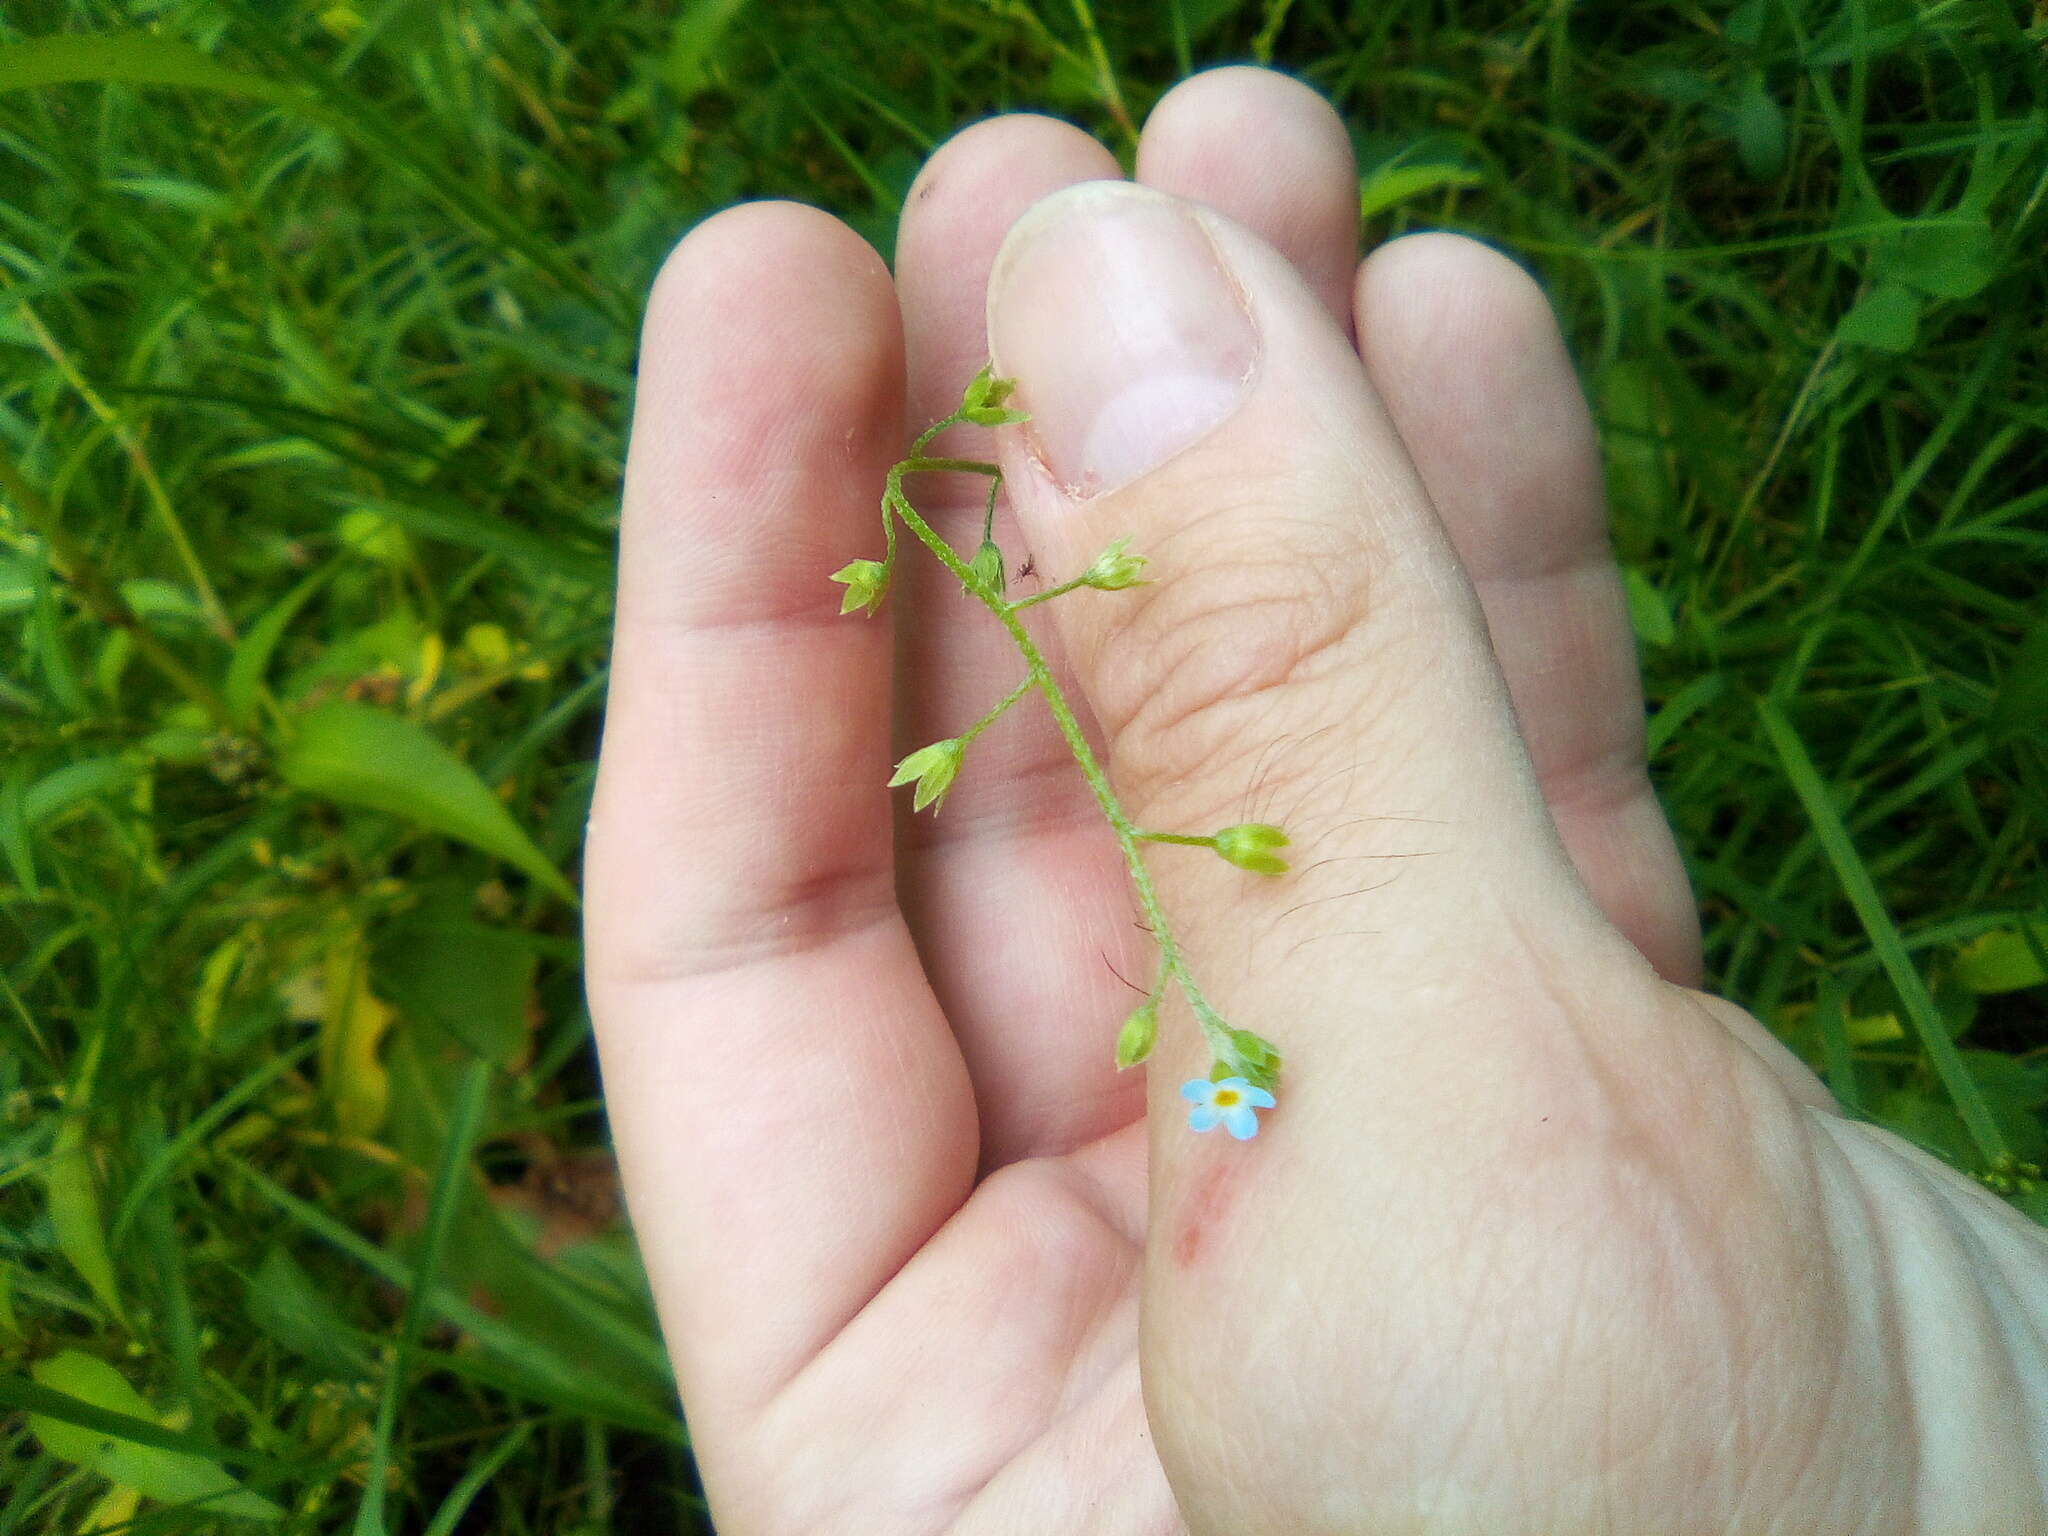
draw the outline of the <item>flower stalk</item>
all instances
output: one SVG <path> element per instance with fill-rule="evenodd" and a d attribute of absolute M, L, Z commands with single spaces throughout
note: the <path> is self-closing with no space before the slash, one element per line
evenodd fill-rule
<path fill-rule="evenodd" d="M 1204 995 L 1187 961 L 1140 851 L 1143 842 L 1207 847 L 1249 871 L 1276 875 L 1287 866 L 1269 851 L 1288 840 L 1280 829 L 1258 823 L 1203 836 L 1139 829 L 1123 806 L 1048 664 L 1018 615 L 1024 610 L 1086 586 L 1112 592 L 1140 584 L 1144 557 L 1126 553 L 1127 540 L 1116 540 L 1078 577 L 1014 602 L 1005 598 L 1000 551 L 993 538 L 994 509 L 1003 471 L 996 463 L 926 454 L 928 446 L 949 428 L 964 423 L 997 426 L 1027 419 L 1004 405 L 1014 386 L 984 368 L 964 393 L 961 407 L 917 436 L 907 457 L 889 469 L 881 504 L 887 543 L 882 561 L 855 561 L 832 577 L 849 585 L 844 611 L 875 612 L 892 584 L 899 522 L 1002 624 L 1025 663 L 1026 677 L 1009 695 L 960 735 L 921 749 L 898 764 L 891 786 L 915 782 L 914 809 L 936 808 L 953 782 L 968 745 L 1029 691 L 1040 693 L 1121 849 L 1139 904 L 1160 953 L 1159 978 L 1146 1002 L 1126 1021 L 1117 1041 L 1118 1065 L 1131 1066 L 1148 1054 L 1156 1031 L 1158 1005 L 1169 981 L 1183 994 L 1204 1037 L 1213 1062 L 1210 1082 L 1241 1081 L 1269 1099 L 1282 1063 L 1277 1047 L 1250 1031 L 1231 1027 Z M 976 474 L 991 480 L 980 545 L 972 559 L 962 557 L 916 510 L 904 487 L 911 476 L 945 472 Z"/>

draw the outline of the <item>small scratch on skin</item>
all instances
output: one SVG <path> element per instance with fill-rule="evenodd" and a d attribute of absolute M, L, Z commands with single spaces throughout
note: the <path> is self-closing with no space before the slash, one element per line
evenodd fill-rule
<path fill-rule="evenodd" d="M 1199 1177 L 1184 1210 L 1179 1228 L 1172 1245 L 1172 1257 L 1177 1267 L 1184 1270 L 1193 1267 L 1206 1247 L 1208 1238 L 1235 1199 L 1237 1169 L 1233 1160 L 1226 1157 L 1213 1162 Z"/>

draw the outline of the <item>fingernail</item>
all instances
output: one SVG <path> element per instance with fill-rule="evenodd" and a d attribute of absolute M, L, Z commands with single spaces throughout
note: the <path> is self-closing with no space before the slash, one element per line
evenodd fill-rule
<path fill-rule="evenodd" d="M 1237 408 L 1258 355 L 1258 336 L 1242 296 L 1207 233 L 1179 200 L 1126 183 L 1095 181 L 1056 194 L 1025 215 L 1006 240 L 991 281 L 988 333 L 997 373 L 1018 380 L 1016 404 L 1033 418 L 1025 427 L 1050 471 L 1073 495 L 1086 497 L 1130 483 L 1205 436 Z"/>

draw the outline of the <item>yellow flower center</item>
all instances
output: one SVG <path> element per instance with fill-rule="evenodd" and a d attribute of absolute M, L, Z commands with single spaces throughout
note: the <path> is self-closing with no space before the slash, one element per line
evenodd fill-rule
<path fill-rule="evenodd" d="M 1214 1105 L 1220 1108 L 1228 1108 L 1239 1104 L 1241 1096 L 1237 1090 L 1227 1089 L 1221 1089 L 1215 1095 L 1213 1101 Z"/>

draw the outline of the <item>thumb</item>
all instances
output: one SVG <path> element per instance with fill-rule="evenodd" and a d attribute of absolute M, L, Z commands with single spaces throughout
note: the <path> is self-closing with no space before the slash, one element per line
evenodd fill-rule
<path fill-rule="evenodd" d="M 1292 837 L 1293 873 L 1268 882 L 1191 849 L 1156 847 L 1147 855 L 1169 912 L 1224 1017 L 1277 1043 L 1304 1094 L 1315 1070 L 1344 1092 L 1359 1032 L 1383 1025 L 1395 1042 L 1414 1038 L 1417 995 L 1450 996 L 1511 961 L 1624 951 L 1573 875 L 1538 792 L 1474 595 L 1349 341 L 1288 261 L 1238 224 L 1199 206 L 1134 184 L 1091 181 L 1041 201 L 1010 232 L 991 277 L 989 333 L 997 373 L 1018 380 L 1016 403 L 1032 417 L 1004 448 L 1009 496 L 1038 568 L 1052 581 L 1081 570 L 1114 539 L 1147 558 L 1150 584 L 1110 594 L 1082 589 L 1053 604 L 1065 651 L 1106 735 L 1112 779 L 1135 821 L 1151 831 L 1207 833 L 1237 821 L 1276 820 Z M 1359 1018 L 1360 998 L 1375 998 L 1386 1019 Z M 1208 1069 L 1192 1046 L 1171 1068 Z"/>
<path fill-rule="evenodd" d="M 1674 1317 L 1740 1307 L 1711 1257 L 1740 1212 L 1775 1211 L 1754 1146 L 1799 1147 L 1792 1101 L 1693 995 L 1663 984 L 1585 895 L 1549 821 L 1471 588 L 1351 345 L 1284 258 L 1228 218 L 1141 187 L 1090 182 L 1041 201 L 1009 234 L 991 277 L 990 350 L 1031 420 L 1003 448 L 1012 504 L 1038 565 L 1058 581 L 1122 537 L 1154 583 L 1121 592 L 1076 591 L 1049 605 L 1071 666 L 1103 729 L 1112 780 L 1140 828 L 1201 834 L 1250 819 L 1285 825 L 1295 868 L 1268 880 L 1193 847 L 1151 846 L 1145 856 L 1167 917 L 1211 1004 L 1283 1052 L 1276 1104 L 1248 1145 L 1193 1132 L 1177 1089 L 1211 1062 L 1179 999 L 1163 1010 L 1150 1092 L 1151 1210 L 1140 1340 L 1148 1414 L 1164 1464 L 1198 1530 L 1406 1529 L 1414 1508 L 1522 1511 L 1510 1482 L 1491 1507 L 1457 1478 L 1542 1462 L 1548 1425 L 1571 1447 L 1606 1443 L 1613 1426 L 1652 1422 L 1690 1386 L 1688 1357 L 1653 1352 Z M 1643 1369 L 1587 1388 L 1582 1332 Z M 1789 1291 L 1793 1271 L 1763 1266 L 1749 1295 Z"/>

